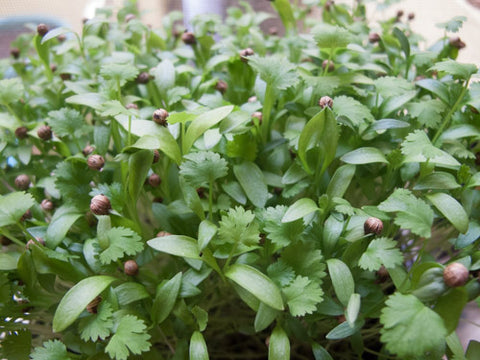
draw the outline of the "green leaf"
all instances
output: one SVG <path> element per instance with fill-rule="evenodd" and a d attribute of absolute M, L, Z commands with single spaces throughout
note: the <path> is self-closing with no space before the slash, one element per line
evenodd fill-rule
<path fill-rule="evenodd" d="M 272 308 L 262 302 L 261 301 L 257 312 L 255 317 L 254 326 L 256 332 L 259 332 L 267 328 L 275 319 L 279 313 L 279 311 Z"/>
<path fill-rule="evenodd" d="M 455 331 L 458 325 L 460 318 L 465 307 L 468 301 L 467 290 L 463 287 L 459 287 L 450 289 L 447 293 L 440 297 L 435 304 L 434 311 L 441 316 L 444 322 L 446 329 L 449 334 Z"/>
<path fill-rule="evenodd" d="M 294 281 L 282 290 L 285 296 L 290 313 L 294 316 L 302 316 L 313 313 L 316 309 L 316 305 L 323 300 L 323 291 L 317 283 L 307 278 L 308 277 L 297 276 Z"/>
<path fill-rule="evenodd" d="M 46 242 L 47 246 L 53 249 L 57 247 L 65 238 L 67 233 L 73 225 L 83 214 L 76 209 L 65 205 L 58 208 L 55 212 L 53 216 L 47 229 L 46 236 Z"/>
<path fill-rule="evenodd" d="M 411 125 L 409 123 L 404 121 L 393 119 L 381 119 L 374 122 L 369 126 L 365 132 L 376 131 L 391 129 L 404 128 L 408 127 Z"/>
<path fill-rule="evenodd" d="M 333 359 L 326 349 L 317 343 L 313 343 L 312 346 L 312 350 L 315 360 L 333 360 Z"/>
<path fill-rule="evenodd" d="M 377 206 L 380 210 L 388 212 L 398 212 L 394 222 L 402 228 L 411 230 L 414 233 L 420 236 L 427 237 L 431 237 L 431 228 L 433 221 L 433 210 L 423 200 L 416 198 L 408 189 L 396 189 L 392 195 L 380 204 Z"/>
<path fill-rule="evenodd" d="M 189 359 L 194 360 L 208 360 L 209 358 L 207 346 L 204 339 L 202 334 L 198 331 L 195 331 L 192 335 L 191 339 L 190 340 L 189 355 Z"/>
<path fill-rule="evenodd" d="M 160 324 L 166 319 L 173 309 L 176 301 L 179 294 L 182 281 L 182 272 L 176 274 L 173 278 L 164 283 L 160 284 L 157 288 L 156 295 L 153 303 L 151 312 L 152 316 L 152 321 L 156 324 Z"/>
<path fill-rule="evenodd" d="M 413 188 L 413 190 L 425 190 L 429 189 L 440 190 L 444 190 L 442 189 L 448 190 L 455 189 L 460 187 L 455 178 L 452 174 L 438 171 L 439 172 L 434 172 L 422 178 L 417 182 Z"/>
<path fill-rule="evenodd" d="M 295 221 L 304 217 L 318 210 L 320 210 L 317 206 L 314 201 L 308 198 L 301 198 L 289 207 L 282 219 L 282 223 L 286 223 Z"/>
<path fill-rule="evenodd" d="M 263 213 L 264 221 L 264 226 L 263 230 L 267 236 L 277 248 L 285 247 L 299 239 L 300 235 L 304 229 L 303 222 L 299 220 L 294 222 L 282 223 L 282 219 L 287 211 L 287 206 L 279 205 L 274 208 L 269 206 Z"/>
<path fill-rule="evenodd" d="M 274 54 L 273 56 L 261 57 L 257 55 L 249 56 L 248 59 L 248 63 L 259 75 L 261 79 L 274 89 L 279 90 L 284 90 L 292 86 L 295 86 L 299 81 L 299 76 L 296 70 L 296 66 L 290 62 L 288 60 L 285 56 L 278 54 Z"/>
<path fill-rule="evenodd" d="M 313 247 L 312 244 L 305 244 L 301 242 L 298 242 L 284 249 L 281 256 L 281 261 L 283 261 L 293 269 L 296 275 L 305 276 L 312 280 L 314 280 L 321 285 L 322 278 L 326 276 L 325 269 L 325 265 L 321 251 Z"/>
<path fill-rule="evenodd" d="M 479 358 L 480 354 L 480 342 L 474 340 L 470 340 L 467 348 L 466 355 L 467 359 L 470 360 L 475 360 Z"/>
<path fill-rule="evenodd" d="M 117 297 L 118 303 L 122 306 L 147 298 L 151 297 L 145 288 L 145 286 L 140 283 L 132 282 L 127 282 L 120 285 L 115 288 L 115 293 Z"/>
<path fill-rule="evenodd" d="M 282 260 L 278 260 L 268 266 L 267 271 L 268 276 L 278 285 L 282 287 L 286 286 L 292 282 L 295 277 L 295 271 L 286 262 Z"/>
<path fill-rule="evenodd" d="M 200 251 L 198 248 L 196 240 L 190 237 L 182 235 L 167 235 L 169 236 L 158 237 L 147 241 L 147 244 L 154 249 L 158 251 L 164 252 L 173 255 L 193 259 L 200 259 L 199 255 Z"/>
<path fill-rule="evenodd" d="M 307 161 L 307 151 L 311 148 L 317 146 L 321 149 L 317 152 L 317 156 L 323 156 L 323 163 L 321 169 L 315 169 L 315 171 L 319 171 L 322 173 L 333 160 L 335 156 L 339 134 L 336 121 L 332 111 L 328 108 L 325 108 L 309 120 L 301 132 L 298 144 L 298 155 L 306 171 L 311 174 L 312 172 Z"/>
<path fill-rule="evenodd" d="M 444 103 L 448 105 L 449 103 L 449 91 L 447 86 L 445 83 L 438 80 L 432 79 L 422 79 L 418 81 L 417 80 L 416 85 L 427 90 L 428 90 L 434 94 Z"/>
<path fill-rule="evenodd" d="M 287 335 L 283 329 L 278 325 L 277 325 L 272 332 L 270 338 L 268 354 L 268 360 L 290 360 L 290 344 L 289 339 Z"/>
<path fill-rule="evenodd" d="M 353 327 L 357 319 L 360 309 L 361 302 L 361 298 L 360 294 L 356 293 L 352 294 L 350 298 L 345 312 L 347 321 L 349 325 Z"/>
<path fill-rule="evenodd" d="M 104 102 L 98 112 L 103 116 L 106 117 L 112 117 L 121 114 L 128 116 L 132 116 L 132 117 L 136 114 L 131 110 L 125 108 L 119 100 L 112 100 Z"/>
<path fill-rule="evenodd" d="M 447 31 L 455 33 L 459 31 L 463 24 L 467 19 L 465 16 L 455 16 L 447 22 L 439 23 L 435 25 L 438 27 L 443 28 Z"/>
<path fill-rule="evenodd" d="M 123 86 L 127 81 L 134 80 L 140 71 L 133 65 L 125 63 L 126 64 L 116 63 L 109 63 L 101 66 L 100 71 L 100 75 L 107 79 L 111 79 L 115 81 L 119 82 L 120 86 Z"/>
<path fill-rule="evenodd" d="M 200 224 L 198 230 L 198 245 L 200 250 L 202 250 L 207 246 L 217 233 L 218 229 L 216 225 L 208 220 L 203 220 Z"/>
<path fill-rule="evenodd" d="M 61 108 L 60 110 L 54 111 L 49 111 L 48 116 L 47 123 L 51 126 L 53 131 L 57 136 L 61 137 L 65 137 L 78 138 L 86 134 L 90 131 L 88 126 L 85 121 L 83 116 L 76 110 L 69 108 Z"/>
<path fill-rule="evenodd" d="M 447 109 L 446 105 L 436 98 L 431 100 L 425 100 L 420 102 L 412 103 L 408 104 L 407 108 L 409 112 L 412 117 L 417 119 L 420 125 L 431 128 L 436 128 L 440 125 L 442 118 L 441 114 Z"/>
<path fill-rule="evenodd" d="M 121 360 L 127 360 L 130 352 L 137 355 L 149 350 L 151 345 L 148 340 L 150 339 L 150 335 L 146 333 L 146 326 L 143 320 L 138 319 L 135 315 L 124 315 L 120 319 L 115 332 L 105 349 L 105 350 L 112 359 Z"/>
<path fill-rule="evenodd" d="M 407 37 L 404 32 L 399 29 L 400 28 L 395 27 L 392 32 L 395 37 L 397 38 L 400 43 L 402 50 L 404 53 L 407 60 L 408 62 L 410 55 L 410 45 Z"/>
<path fill-rule="evenodd" d="M 317 44 L 320 48 L 324 48 L 333 49 L 346 47 L 351 41 L 351 35 L 349 31 L 343 27 L 331 25 L 326 23 L 322 23 L 315 26 L 311 31 Z"/>
<path fill-rule="evenodd" d="M 226 277 L 242 287 L 253 295 L 259 300 L 274 309 L 282 311 L 284 308 L 282 297 L 280 291 L 270 278 L 269 278 L 258 270 L 248 265 L 240 264 L 234 264 L 228 268 L 225 274 Z"/>
<path fill-rule="evenodd" d="M 53 320 L 53 332 L 61 332 L 74 322 L 90 302 L 104 290 L 114 281 L 118 279 L 113 277 L 100 275 L 102 276 L 94 276 L 84 279 L 71 288 L 65 295 L 60 302 L 56 310 Z"/>
<path fill-rule="evenodd" d="M 355 286 L 354 282 L 353 277 L 347 265 L 340 260 L 334 258 L 327 260 L 327 265 L 331 280 L 336 294 L 341 303 L 345 306 L 347 306 L 351 296 L 355 290 Z"/>
<path fill-rule="evenodd" d="M 432 194 L 427 194 L 426 196 L 432 203 L 454 226 L 458 231 L 462 233 L 466 233 L 468 229 L 469 223 L 469 219 L 467 214 L 461 204 L 455 199 L 449 195 L 444 193 L 436 193 Z"/>
<path fill-rule="evenodd" d="M 469 225 L 468 230 L 465 234 L 460 234 L 457 239 L 455 243 L 455 248 L 460 249 L 466 247 L 474 242 L 480 238 L 480 224 L 476 221 L 472 220 Z"/>
<path fill-rule="evenodd" d="M 180 149 L 176 141 L 168 129 L 158 125 L 151 121 L 141 120 L 132 120 L 131 133 L 140 137 L 141 138 L 129 148 L 145 149 L 158 149 L 173 160 L 179 165 L 181 162 L 181 156 Z M 116 120 L 128 131 L 128 117 L 117 116 Z"/>
<path fill-rule="evenodd" d="M 195 188 L 205 187 L 208 188 L 209 184 L 213 184 L 214 181 L 227 175 L 228 171 L 228 164 L 225 159 L 221 158 L 219 154 L 209 151 L 199 151 L 201 152 L 191 153 L 184 156 L 185 160 L 180 166 L 180 173 L 191 186 Z"/>
<path fill-rule="evenodd" d="M 269 197 L 268 189 L 261 169 L 253 162 L 244 161 L 240 164 L 234 166 L 233 169 L 234 174 L 248 198 L 256 207 L 263 208 L 265 205 Z"/>
<path fill-rule="evenodd" d="M 360 330 L 363 326 L 365 322 L 364 320 L 357 320 L 353 327 L 346 321 L 345 321 L 338 325 L 328 333 L 325 335 L 326 339 L 333 340 L 338 340 L 346 338 L 351 336 Z"/>
<path fill-rule="evenodd" d="M 326 194 L 331 198 L 337 197 L 342 198 L 348 188 L 355 173 L 356 167 L 352 165 L 343 165 L 336 170 L 331 179 L 327 187 Z"/>
<path fill-rule="evenodd" d="M 72 360 L 68 355 L 66 347 L 61 341 L 57 340 L 51 340 L 43 343 L 43 347 L 36 347 L 31 356 L 31 360 Z"/>
<path fill-rule="evenodd" d="M 128 162 L 127 188 L 128 194 L 130 197 L 129 201 L 131 201 L 135 204 L 142 189 L 144 185 L 145 180 L 151 167 L 153 159 L 153 152 L 148 150 L 140 150 L 130 155 Z"/>
<path fill-rule="evenodd" d="M 97 110 L 100 110 L 103 104 L 108 100 L 107 97 L 99 93 L 87 93 L 81 94 L 71 96 L 65 99 L 65 102 L 71 104 L 82 105 L 90 107 Z"/>
<path fill-rule="evenodd" d="M 9 253 L 0 253 L 0 271 L 7 271 L 16 269 L 18 260 L 17 256 L 13 256 L 13 254 Z"/>
<path fill-rule="evenodd" d="M 379 320 L 384 326 L 381 330 L 381 341 L 386 344 L 386 349 L 402 358 L 417 357 L 422 355 L 430 351 L 442 351 L 445 346 L 445 340 L 447 333 L 442 318 L 413 295 L 405 295 L 396 293 L 388 297 Z"/>
<path fill-rule="evenodd" d="M 338 116 L 343 116 L 347 118 L 357 127 L 364 123 L 365 121 L 369 123 L 374 121 L 374 117 L 371 113 L 368 107 L 364 105 L 358 101 L 350 97 L 342 95 L 334 98 L 333 101 L 333 112 Z"/>
<path fill-rule="evenodd" d="M 465 80 L 469 79 L 473 75 L 479 70 L 475 64 L 468 64 L 460 63 L 454 60 L 449 59 L 435 64 L 428 70 L 433 71 L 445 72 L 450 75 Z"/>
<path fill-rule="evenodd" d="M 289 30 L 293 28 L 296 28 L 296 22 L 291 4 L 288 0 L 276 0 L 271 2 L 272 5 L 276 10 L 279 14 L 285 29 Z M 259 15 L 258 13 L 257 16 Z"/>
<path fill-rule="evenodd" d="M 155 84 L 160 91 L 164 92 L 171 88 L 175 85 L 175 68 L 172 62 L 168 59 L 163 59 L 155 68 L 151 69 L 151 73 L 154 77 Z"/>
<path fill-rule="evenodd" d="M 184 138 L 183 149 L 183 153 L 187 154 L 195 142 L 204 132 L 217 124 L 231 113 L 234 107 L 230 105 L 205 112 L 196 117 L 191 123 L 188 127 Z"/>
<path fill-rule="evenodd" d="M 367 250 L 362 255 L 359 261 L 358 265 L 365 270 L 374 271 L 378 270 L 383 265 L 387 268 L 393 268 L 398 265 L 402 264 L 403 260 L 402 252 L 396 247 L 396 242 L 390 238 L 382 237 L 372 240 L 369 244 Z"/>
<path fill-rule="evenodd" d="M 378 92 L 381 96 L 385 98 L 396 97 L 400 96 L 409 91 L 414 90 L 414 85 L 409 81 L 405 79 L 400 77 L 384 76 L 385 77 L 380 77 L 374 80 L 374 84 Z"/>
<path fill-rule="evenodd" d="M 405 103 L 406 104 L 417 96 L 417 90 L 411 90 L 413 91 L 408 91 L 398 96 L 394 96 L 390 97 L 383 101 L 380 107 L 380 117 L 387 117 L 393 113 L 405 107 Z"/>
<path fill-rule="evenodd" d="M 388 160 L 385 157 L 382 151 L 376 148 L 370 147 L 363 147 L 352 151 L 342 156 L 340 160 L 349 164 L 355 164 L 353 165 L 362 164 L 376 163 L 380 162 L 388 164 Z"/>
<path fill-rule="evenodd" d="M 13 78 L 11 79 L 6 79 L 0 80 L 0 104 L 6 105 L 17 102 L 19 100 L 24 96 L 24 87 L 22 82 L 20 78 Z"/>
<path fill-rule="evenodd" d="M 258 244 L 259 240 L 259 228 L 258 224 L 255 220 L 255 214 L 249 210 L 245 211 L 244 207 L 237 206 L 237 207 L 229 209 L 227 214 L 223 215 L 219 224 L 218 239 L 213 240 L 217 244 L 242 244 L 246 246 L 253 246 Z"/>
<path fill-rule="evenodd" d="M 45 34 L 41 40 L 41 44 L 43 44 L 48 41 L 57 37 L 57 36 L 69 33 L 73 33 L 75 32 L 71 29 L 64 27 L 58 27 L 48 31 L 47 34 Z"/>
<path fill-rule="evenodd" d="M 115 227 L 107 231 L 105 235 L 108 241 L 108 247 L 100 253 L 99 259 L 104 265 L 109 264 L 113 261 L 116 261 L 126 255 L 133 256 L 143 250 L 143 245 L 142 238 L 133 230 L 122 227 Z"/>
<path fill-rule="evenodd" d="M 79 322 L 79 326 L 80 336 L 85 342 L 90 340 L 94 342 L 98 341 L 99 339 L 103 340 L 107 338 L 111 333 L 114 324 L 113 319 L 113 310 L 111 305 L 107 301 L 103 301 L 98 305 L 96 314 L 92 314 L 86 317 L 82 318 Z"/>
<path fill-rule="evenodd" d="M 33 196 L 29 194 L 24 192 L 14 192 L 0 197 L 0 227 L 1 227 L 17 223 L 23 215 L 28 209 L 34 205 L 34 201 Z"/>
<path fill-rule="evenodd" d="M 401 146 L 401 151 L 405 156 L 404 163 L 413 162 L 425 162 L 429 160 L 440 165 L 452 166 L 456 167 L 460 165 L 460 163 L 450 155 L 433 145 L 424 130 L 416 130 L 407 136 Z"/>

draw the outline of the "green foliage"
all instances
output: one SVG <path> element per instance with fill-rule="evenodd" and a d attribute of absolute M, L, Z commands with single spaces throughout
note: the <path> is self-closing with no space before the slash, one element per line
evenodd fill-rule
<path fill-rule="evenodd" d="M 461 16 L 441 25 L 438 42 L 430 46 L 412 29 L 410 20 L 377 18 L 373 28 L 364 4 L 313 0 L 275 0 L 271 5 L 277 16 L 255 11 L 246 1 L 228 9 L 224 22 L 219 15 L 206 14 L 192 21 L 192 34 L 183 34 L 182 15 L 176 11 L 151 26 L 145 26 L 135 0 L 130 0 L 120 9 L 99 9 L 78 35 L 65 28 L 51 29 L 44 37 L 28 31 L 12 43 L 12 57 L 0 61 L 0 204 L 0 297 L 1 359 L 157 359 L 300 358 L 330 359 L 393 358 L 415 360 L 476 358 L 477 344 L 472 342 L 465 354 L 453 332 L 468 301 L 479 301 L 480 287 L 472 274 L 479 269 L 480 145 L 480 87 L 475 81 L 478 66 L 454 61 L 460 51 L 446 36 L 459 30 L 464 20 Z M 449 289 L 443 276 L 444 264 L 460 262 L 470 270 L 465 285 Z M 263 31 L 266 18 L 279 17 L 286 31 Z M 88 161 L 91 154 L 103 156 L 105 163 L 99 171 Z M 165 109 L 165 120 L 152 117 L 157 109 Z M 385 8 L 397 0 L 384 0 L 378 4 Z M 28 175 L 28 188 L 19 175 Z M 269 334 L 269 348 L 263 344 Z"/>
<path fill-rule="evenodd" d="M 282 290 L 286 298 L 286 300 L 290 313 L 294 316 L 303 316 L 306 314 L 311 314 L 316 309 L 316 305 L 322 301 L 323 292 L 320 287 L 316 282 L 312 281 L 306 277 L 298 276 L 289 285 Z"/>
<path fill-rule="evenodd" d="M 111 337 L 105 350 L 112 359 L 121 360 L 126 360 L 130 353 L 138 355 L 149 349 L 151 345 L 149 341 L 150 335 L 145 332 L 146 326 L 142 320 L 133 315 L 125 315 L 116 320 L 119 322 L 115 324 L 116 328 L 115 334 Z"/>
<path fill-rule="evenodd" d="M 441 354 L 445 346 L 446 329 L 440 316 L 423 304 L 414 295 L 403 295 L 399 293 L 395 293 L 389 297 L 383 310 L 380 320 L 384 327 L 381 331 L 382 335 L 381 339 L 386 343 L 386 346 L 389 351 L 401 357 L 418 357 L 430 352 Z"/>
<path fill-rule="evenodd" d="M 43 347 L 37 347 L 34 351 L 31 356 L 32 360 L 68 360 L 72 359 L 68 356 L 66 347 L 61 341 L 57 340 L 49 341 L 43 343 Z"/>
<path fill-rule="evenodd" d="M 219 228 L 218 233 L 219 237 L 215 242 L 219 244 L 243 244 L 247 246 L 251 246 L 256 245 L 259 241 L 259 227 L 257 221 L 256 222 L 254 213 L 249 210 L 245 211 L 243 207 L 238 206 L 233 209 L 229 209 L 228 213 L 222 216 L 221 220 L 219 223 Z"/>
<path fill-rule="evenodd" d="M 108 264 L 121 258 L 125 255 L 129 255 L 132 256 L 143 250 L 144 245 L 141 241 L 141 237 L 130 229 L 119 227 L 115 227 L 107 231 L 104 235 L 108 241 L 108 247 L 100 253 L 99 258 L 103 264 Z"/>
<path fill-rule="evenodd" d="M 431 233 L 431 228 L 433 221 L 433 211 L 424 201 L 415 197 L 408 189 L 396 189 L 392 195 L 378 206 L 379 209 L 386 212 L 396 212 L 395 223 L 402 228 L 411 230 L 414 233 L 420 236 L 429 237 Z"/>
<path fill-rule="evenodd" d="M 203 187 L 207 187 L 217 179 L 221 178 L 227 175 L 228 169 L 227 163 L 219 154 L 208 151 L 206 152 L 202 152 L 192 153 L 184 157 L 188 161 L 184 161 L 180 167 L 180 173 L 190 185 L 196 188 Z"/>
<path fill-rule="evenodd" d="M 363 253 L 359 261 L 359 266 L 364 269 L 369 270 L 378 270 L 382 264 L 387 268 L 393 268 L 396 266 L 401 264 L 403 260 L 402 254 L 398 248 L 396 248 L 396 243 L 391 239 L 382 237 L 377 239 L 372 240 L 368 246 L 367 250 Z"/>

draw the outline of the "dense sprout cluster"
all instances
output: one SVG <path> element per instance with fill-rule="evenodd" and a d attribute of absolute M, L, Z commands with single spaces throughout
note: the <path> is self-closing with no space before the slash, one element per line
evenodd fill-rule
<path fill-rule="evenodd" d="M 0 61 L 0 172 L 0 232 L 1 236 L 0 277 L 1 358 L 11 359 L 240 359 L 375 359 L 465 359 L 454 331 L 466 302 L 479 298 L 480 286 L 475 273 L 480 267 L 479 190 L 480 86 L 471 80 L 478 75 L 477 66 L 454 61 L 464 44 L 454 33 L 463 25 L 460 17 L 443 24 L 445 36 L 427 48 L 409 26 L 415 15 L 400 13 L 375 25 L 368 22 L 361 0 L 353 8 L 330 1 L 305 0 L 300 4 L 279 0 L 270 2 L 283 26 L 264 32 L 260 26 L 272 15 L 254 11 L 246 2 L 229 9 L 225 21 L 212 14 L 194 18 L 191 31 L 184 31 L 179 12 L 164 17 L 161 29 L 144 25 L 133 0 L 117 12 L 99 10 L 78 35 L 65 28 L 49 29 L 41 23 L 35 32 L 24 34 L 12 43 L 11 58 Z M 466 354 L 469 360 L 479 358 L 474 343 Z"/>

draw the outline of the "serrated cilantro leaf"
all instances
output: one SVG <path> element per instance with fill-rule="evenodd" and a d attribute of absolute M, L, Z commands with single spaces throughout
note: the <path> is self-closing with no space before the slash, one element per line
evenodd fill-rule
<path fill-rule="evenodd" d="M 362 255 L 359 261 L 359 266 L 363 269 L 372 271 L 377 270 L 383 265 L 387 268 L 392 268 L 402 263 L 403 259 L 401 251 L 396 246 L 396 242 L 391 239 L 385 237 L 381 237 L 371 241 L 366 251 Z"/>
<path fill-rule="evenodd" d="M 0 80 L 0 104 L 6 105 L 18 101 L 23 96 L 24 92 L 24 87 L 22 83 L 20 78 L 13 78 L 11 79 L 6 79 Z"/>
<path fill-rule="evenodd" d="M 66 347 L 61 341 L 57 340 L 52 340 L 43 343 L 43 347 L 36 347 L 31 356 L 31 360 L 69 360 L 71 359 L 68 355 Z"/>
<path fill-rule="evenodd" d="M 219 178 L 226 176 L 228 172 L 228 167 L 225 159 L 221 158 L 219 154 L 209 151 L 202 151 L 200 152 L 192 153 L 185 156 L 186 161 L 183 162 L 180 167 L 180 173 L 190 185 L 196 188 L 205 186 Z"/>
<path fill-rule="evenodd" d="M 474 74 L 479 70 L 475 64 L 470 64 L 460 63 L 454 60 L 449 59 L 435 64 L 428 70 L 430 71 L 434 70 L 444 72 L 448 74 L 466 81 L 468 79 Z"/>
<path fill-rule="evenodd" d="M 430 159 L 443 155 L 443 152 L 432 144 L 426 133 L 422 130 L 417 130 L 407 135 L 404 141 L 401 145 L 401 152 L 406 156 L 416 156 L 420 154 L 424 156 L 425 158 Z"/>
<path fill-rule="evenodd" d="M 333 103 L 333 109 L 334 113 L 338 116 L 342 116 L 346 117 L 357 127 L 362 124 L 363 120 L 370 122 L 374 121 L 374 118 L 369 109 L 364 105 L 358 101 L 350 97 L 342 95 L 334 98 Z"/>
<path fill-rule="evenodd" d="M 378 92 L 382 97 L 387 98 L 394 96 L 398 96 L 403 94 L 409 91 L 414 90 L 414 84 L 407 80 L 402 78 L 395 77 L 389 76 L 384 76 L 386 77 L 381 77 L 374 80 L 374 84 Z"/>
<path fill-rule="evenodd" d="M 240 243 L 247 246 L 257 245 L 259 240 L 259 228 L 258 224 L 255 220 L 255 215 L 251 210 L 246 211 L 243 207 L 238 206 L 233 209 L 229 209 L 228 213 L 222 216 L 219 226 L 218 234 L 220 238 L 215 241 L 218 244 L 233 244 Z"/>
<path fill-rule="evenodd" d="M 130 353 L 138 355 L 145 351 L 149 350 L 151 344 L 149 343 L 150 335 L 146 331 L 146 326 L 143 320 L 138 319 L 135 315 L 124 315 L 119 321 L 118 325 L 115 332 L 105 349 L 105 350 L 112 359 L 121 360 L 126 360 Z"/>
<path fill-rule="evenodd" d="M 0 227 L 9 225 L 14 224 L 19 221 L 22 216 L 29 208 L 33 206 L 35 202 L 33 198 L 29 193 L 21 192 L 14 192 L 0 197 Z"/>
<path fill-rule="evenodd" d="M 453 142 L 444 143 L 442 146 L 445 150 L 446 151 L 453 156 L 463 159 L 474 159 L 476 158 L 475 154 L 468 150 L 464 144 L 458 141 L 451 141 Z"/>
<path fill-rule="evenodd" d="M 135 79 L 139 71 L 136 67 L 130 64 L 113 63 L 103 64 L 100 70 L 100 73 L 103 77 L 117 81 L 119 81 L 121 87 L 128 81 Z"/>
<path fill-rule="evenodd" d="M 351 36 L 350 32 L 346 29 L 339 26 L 336 26 L 325 23 L 322 23 L 317 25 L 312 29 L 312 33 L 317 44 L 321 48 L 340 48 L 344 47 L 349 44 L 351 40 Z"/>
<path fill-rule="evenodd" d="M 281 259 L 276 262 L 268 266 L 267 271 L 268 276 L 278 285 L 281 287 L 284 287 L 291 283 L 295 277 L 295 273 L 293 269 L 283 261 Z"/>
<path fill-rule="evenodd" d="M 299 80 L 299 76 L 296 70 L 296 66 L 288 61 L 286 57 L 278 54 L 266 57 L 260 57 L 256 55 L 250 56 L 248 59 L 248 64 L 259 74 L 260 78 L 277 90 L 283 90 L 296 85 Z"/>
<path fill-rule="evenodd" d="M 320 303 L 323 299 L 323 292 L 320 285 L 306 277 L 297 276 L 293 282 L 282 290 L 286 298 L 290 313 L 294 316 L 304 316 L 305 314 L 309 314 L 316 310 L 316 304 Z"/>
<path fill-rule="evenodd" d="M 432 128 L 437 128 L 441 121 L 442 120 L 441 113 L 446 110 L 446 105 L 441 101 L 437 99 L 432 99 L 416 103 L 411 103 L 407 104 L 407 108 L 409 111 L 411 116 L 417 119 L 421 126 Z"/>
<path fill-rule="evenodd" d="M 281 260 L 285 262 L 287 265 L 291 266 L 297 275 L 305 276 L 321 284 L 321 279 L 326 276 L 325 269 L 325 265 L 321 251 L 318 249 L 314 249 L 311 244 L 298 242 L 293 245 L 291 245 L 284 249 L 281 256 Z"/>
<path fill-rule="evenodd" d="M 92 189 L 92 191 L 88 194 L 92 197 L 102 194 L 108 197 L 111 203 L 112 208 L 117 211 L 121 212 L 123 207 L 125 203 L 124 198 L 124 192 L 121 183 L 115 182 L 109 185 L 107 184 L 99 184 L 97 188 Z"/>
<path fill-rule="evenodd" d="M 145 244 L 141 241 L 141 237 L 137 233 L 130 229 L 122 227 L 114 227 L 105 234 L 109 241 L 109 247 L 100 253 L 99 258 L 103 264 L 108 264 L 126 255 L 132 256 L 143 250 Z"/>
<path fill-rule="evenodd" d="M 263 230 L 266 234 L 268 239 L 272 241 L 278 248 L 284 247 L 296 241 L 301 234 L 304 228 L 302 219 L 287 223 L 280 222 L 288 209 L 288 206 L 280 205 L 275 207 L 266 208 L 263 214 L 264 222 L 264 226 Z"/>
<path fill-rule="evenodd" d="M 92 314 L 87 317 L 81 319 L 79 323 L 80 337 L 81 335 L 82 340 L 86 341 L 90 340 L 95 342 L 99 339 L 103 340 L 109 336 L 111 332 L 114 323 L 112 317 L 113 313 L 112 306 L 108 302 L 102 301 L 98 307 L 98 311 L 96 314 Z"/>
<path fill-rule="evenodd" d="M 379 209 L 386 212 L 397 212 L 395 220 L 395 223 L 402 228 L 411 230 L 414 233 L 420 236 L 427 237 L 431 237 L 431 225 L 432 227 L 434 213 L 430 206 L 422 200 L 417 198 L 407 189 L 397 189 L 384 201 L 378 205 Z"/>
<path fill-rule="evenodd" d="M 464 16 L 456 16 L 447 22 L 439 23 L 435 25 L 438 27 L 443 28 L 447 31 L 457 33 L 462 26 L 463 26 L 463 22 L 464 22 L 468 19 Z"/>
<path fill-rule="evenodd" d="M 91 176 L 87 165 L 84 163 L 76 161 L 65 161 L 58 164 L 56 169 L 54 170 L 55 180 L 55 186 L 60 192 L 63 198 L 68 200 L 71 205 L 79 209 L 88 208 L 90 201 L 89 193 L 91 189 L 89 183 L 91 180 Z"/>
<path fill-rule="evenodd" d="M 89 126 L 85 122 L 83 117 L 80 112 L 74 109 L 66 108 L 61 108 L 60 110 L 54 111 L 49 111 L 48 116 L 47 122 L 52 128 L 53 132 L 57 135 L 61 137 L 65 137 L 67 136 L 77 138 L 89 132 Z"/>
<path fill-rule="evenodd" d="M 442 318 L 436 313 L 425 305 L 413 295 L 404 295 L 399 293 L 395 293 L 388 298 L 386 305 L 382 310 L 380 321 L 384 326 L 381 330 L 381 341 L 385 343 L 387 350 L 397 355 L 402 358 L 417 358 L 427 352 L 434 351 L 441 351 L 445 346 L 445 338 L 447 334 Z"/>

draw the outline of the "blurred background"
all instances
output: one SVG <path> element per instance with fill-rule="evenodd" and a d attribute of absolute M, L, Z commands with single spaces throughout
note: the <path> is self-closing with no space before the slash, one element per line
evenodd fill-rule
<path fill-rule="evenodd" d="M 370 20 L 394 16 L 399 9 L 403 10 L 406 14 L 414 12 L 415 16 L 411 26 L 416 32 L 420 32 L 426 39 L 426 44 L 430 45 L 443 36 L 442 32 L 435 24 L 449 20 L 455 16 L 464 16 L 468 19 L 458 34 L 466 46 L 460 53 L 458 61 L 475 63 L 480 66 L 480 47 L 476 45 L 480 31 L 480 0 L 406 0 L 402 1 L 382 0 L 363 0 L 367 3 Z M 12 32 L 12 17 L 24 16 L 34 19 L 40 16 L 46 17 L 53 24 L 59 24 L 66 25 L 76 31 L 81 31 L 82 19 L 94 17 L 95 8 L 108 6 L 115 8 L 121 6 L 123 0 L 77 0 L 73 1 L 57 0 L 0 0 L 0 50 L 0 56 L 8 56 L 8 45 L 5 54 L 5 43 L 9 43 L 9 39 L 16 36 Z M 138 4 L 143 16 L 143 21 L 156 27 L 163 15 L 172 10 L 183 10 L 188 23 L 188 19 L 199 13 L 212 12 L 223 14 L 226 8 L 236 4 L 238 0 L 138 0 Z M 255 9 L 265 11 L 273 11 L 268 0 L 249 0 Z M 396 3 L 386 9 L 378 4 L 387 3 Z M 353 2 L 358 0 L 337 0 L 337 2 Z M 272 26 L 270 22 L 265 26 Z"/>
<path fill-rule="evenodd" d="M 364 0 L 367 4 L 368 16 L 373 23 L 377 20 L 395 16 L 398 10 L 404 10 L 405 16 L 411 12 L 416 16 L 410 24 L 414 31 L 423 35 L 427 46 L 433 44 L 444 35 L 442 30 L 435 25 L 447 21 L 456 16 L 464 16 L 468 19 L 457 34 L 447 34 L 451 36 L 458 36 L 466 43 L 466 47 L 460 51 L 457 61 L 473 63 L 480 67 L 480 47 L 477 42 L 480 35 L 480 0 L 405 0 L 401 1 L 389 0 Z M 44 22 L 52 27 L 61 26 L 66 26 L 80 33 L 83 21 L 94 16 L 96 8 L 101 7 L 119 8 L 122 4 L 123 0 L 77 0 L 73 1 L 57 0 L 0 0 L 0 58 L 9 56 L 10 48 L 10 43 L 21 31 L 25 31 L 23 25 L 26 21 L 35 24 Z M 141 12 L 143 22 L 151 25 L 155 28 L 161 25 L 162 16 L 172 10 L 183 10 L 185 18 L 185 26 L 188 27 L 189 19 L 200 13 L 210 13 L 225 14 L 225 8 L 238 4 L 238 0 L 138 0 L 138 5 Z M 464 346 L 472 339 L 480 340 L 480 320 L 478 316 L 478 305 L 470 304 L 463 316 L 458 332 Z M 257 10 L 273 12 L 270 2 L 266 0 L 250 0 L 251 5 Z M 272 18 L 265 22 L 265 28 L 275 25 L 281 28 L 281 23 Z M 386 2 L 390 3 L 395 2 L 392 6 L 387 7 L 381 6 Z M 335 0 L 339 2 L 344 1 L 353 2 L 358 0 Z"/>

